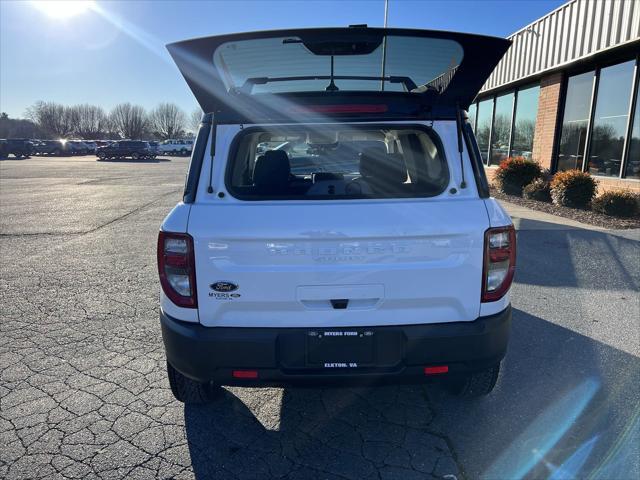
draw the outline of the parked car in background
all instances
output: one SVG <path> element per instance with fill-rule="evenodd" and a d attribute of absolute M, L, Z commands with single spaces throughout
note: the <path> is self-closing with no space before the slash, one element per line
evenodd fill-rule
<path fill-rule="evenodd" d="M 29 139 L 2 139 L 2 150 L 1 154 L 3 158 L 7 158 L 10 154 L 17 158 L 30 157 L 33 153 L 33 145 Z"/>
<path fill-rule="evenodd" d="M 63 143 L 59 140 L 40 140 L 36 148 L 36 155 L 62 155 L 65 151 Z"/>
<path fill-rule="evenodd" d="M 110 145 L 98 148 L 96 154 L 99 160 L 122 158 L 126 158 L 128 157 L 134 160 L 149 158 L 155 158 L 156 154 L 150 149 L 148 142 L 136 140 L 121 140 Z"/>
<path fill-rule="evenodd" d="M 187 139 L 168 139 L 159 144 L 158 149 L 158 154 L 190 155 L 193 147 L 193 140 Z"/>
<path fill-rule="evenodd" d="M 85 155 L 88 153 L 88 149 L 86 145 L 82 141 L 76 140 L 68 140 L 64 142 L 66 153 L 70 155 Z"/>
<path fill-rule="evenodd" d="M 31 155 L 39 155 L 40 153 L 40 149 L 42 141 L 43 140 L 35 139 L 28 139 L 31 144 L 32 150 Z"/>
<path fill-rule="evenodd" d="M 95 154 L 97 149 L 97 145 L 95 141 L 83 141 L 87 149 L 87 153 L 91 154 Z"/>
<path fill-rule="evenodd" d="M 148 141 L 149 147 L 152 154 L 157 155 L 159 154 L 159 142 L 153 141 Z"/>

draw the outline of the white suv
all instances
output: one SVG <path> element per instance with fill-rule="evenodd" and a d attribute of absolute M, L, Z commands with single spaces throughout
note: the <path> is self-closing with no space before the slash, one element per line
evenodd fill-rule
<path fill-rule="evenodd" d="M 185 139 L 169 139 L 160 143 L 157 148 L 159 154 L 168 154 L 183 155 L 187 155 L 191 154 L 193 146 L 193 140 Z"/>
<path fill-rule="evenodd" d="M 159 234 L 157 255 L 161 287 L 160 314 L 170 385 L 176 398 L 187 403 L 208 401 L 225 385 L 258 386 L 315 383 L 367 384 L 442 379 L 453 393 L 481 396 L 493 390 L 507 346 L 511 317 L 509 292 L 515 270 L 516 238 L 511 219 L 489 193 L 477 145 L 464 112 L 509 45 L 508 40 L 460 33 L 360 27 L 259 32 L 197 39 L 171 44 L 169 50 L 206 114 L 195 142 L 183 198 L 164 220 Z"/>

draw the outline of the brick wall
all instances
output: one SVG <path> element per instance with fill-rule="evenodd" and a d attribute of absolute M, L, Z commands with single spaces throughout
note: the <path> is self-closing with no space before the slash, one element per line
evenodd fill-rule
<path fill-rule="evenodd" d="M 613 178 L 599 177 L 595 177 L 598 182 L 598 194 L 602 193 L 606 191 L 617 190 L 630 190 L 635 193 L 640 194 L 640 181 L 628 180 L 621 179 L 617 178 Z"/>
<path fill-rule="evenodd" d="M 545 168 L 550 168 L 555 140 L 556 126 L 556 122 L 560 105 L 561 88 L 563 76 L 563 72 L 559 72 L 541 79 L 539 100 L 535 131 L 533 147 L 533 159 L 537 161 Z"/>

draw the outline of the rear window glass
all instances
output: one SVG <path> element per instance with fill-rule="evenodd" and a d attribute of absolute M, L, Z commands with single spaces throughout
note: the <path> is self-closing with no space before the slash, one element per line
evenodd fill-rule
<path fill-rule="evenodd" d="M 357 41 L 347 41 L 290 37 L 261 38 L 234 41 L 221 44 L 215 51 L 213 57 L 214 64 L 227 90 L 252 94 L 267 93 L 330 91 L 412 91 L 420 87 L 443 91 L 447 87 L 463 58 L 463 49 L 457 42 L 447 39 L 389 35 L 376 35 Z"/>
<path fill-rule="evenodd" d="M 386 128 L 344 126 L 333 128 L 316 126 L 310 127 L 275 127 L 270 129 L 252 128 L 242 133 L 231 152 L 226 175 L 227 187 L 231 194 L 239 198 L 249 200 L 282 199 L 322 199 L 430 197 L 440 194 L 448 184 L 449 174 L 440 143 L 434 132 L 420 127 Z"/>

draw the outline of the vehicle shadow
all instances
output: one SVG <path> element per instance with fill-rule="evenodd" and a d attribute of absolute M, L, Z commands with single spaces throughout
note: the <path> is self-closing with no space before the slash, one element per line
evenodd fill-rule
<path fill-rule="evenodd" d="M 596 479 L 638 479 L 640 359 L 634 356 L 519 310 L 514 310 L 512 339 L 496 391 L 486 398 L 469 400 L 452 397 L 438 385 L 332 389 L 293 388 L 281 389 L 230 389 L 223 398 L 209 405 L 186 405 L 185 410 L 186 435 L 196 478 L 375 478 L 384 474 L 395 474 L 397 478 L 429 478 L 451 475 L 461 479 L 459 465 L 465 478 L 583 478 L 590 472 Z M 448 455 L 452 447 L 458 463 Z"/>
<path fill-rule="evenodd" d="M 430 472 L 458 475 L 458 469 L 444 438 L 430 433 L 429 425 L 434 419 L 422 386 L 391 386 L 364 388 L 336 388 L 232 389 L 221 399 L 212 404 L 203 406 L 189 405 L 185 407 L 186 432 L 195 478 L 350 478 L 378 478 L 381 471 L 403 478 L 430 478 Z"/>
<path fill-rule="evenodd" d="M 173 161 L 169 158 L 163 157 L 157 157 L 154 159 L 142 159 L 134 160 L 129 158 L 107 159 L 99 159 L 96 157 L 97 161 L 105 163 L 134 163 L 138 164 L 143 163 L 154 163 L 169 162 Z"/>
<path fill-rule="evenodd" d="M 6 157 L 0 156 L 0 161 L 15 160 L 27 160 L 36 157 L 32 156 L 10 157 Z"/>

